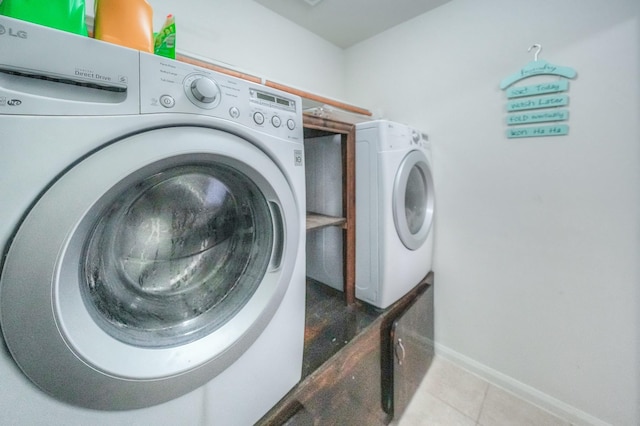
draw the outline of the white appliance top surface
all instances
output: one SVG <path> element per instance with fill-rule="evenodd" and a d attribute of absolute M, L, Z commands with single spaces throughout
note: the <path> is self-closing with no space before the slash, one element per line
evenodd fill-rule
<path fill-rule="evenodd" d="M 379 152 L 398 150 L 404 150 L 419 149 L 426 150 L 430 148 L 430 144 L 425 134 L 416 129 L 404 124 L 386 120 L 377 120 L 356 124 L 356 143 L 360 140 L 367 139 L 371 141 L 377 141 L 377 144 Z"/>

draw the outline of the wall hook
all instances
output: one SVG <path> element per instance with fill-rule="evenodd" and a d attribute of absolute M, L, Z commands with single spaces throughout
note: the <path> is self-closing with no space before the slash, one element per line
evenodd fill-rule
<path fill-rule="evenodd" d="M 535 48 L 537 49 L 534 54 L 534 61 L 538 61 L 538 56 L 541 50 L 542 50 L 542 46 L 539 44 L 533 44 L 530 48 L 529 46 L 528 52 Z"/>

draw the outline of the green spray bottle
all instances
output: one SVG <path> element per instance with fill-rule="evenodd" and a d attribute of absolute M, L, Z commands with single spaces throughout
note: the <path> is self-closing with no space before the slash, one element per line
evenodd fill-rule
<path fill-rule="evenodd" d="M 160 31 L 154 35 L 154 53 L 157 55 L 173 59 L 175 59 L 176 53 L 176 32 L 175 19 L 173 15 L 169 13 Z"/>

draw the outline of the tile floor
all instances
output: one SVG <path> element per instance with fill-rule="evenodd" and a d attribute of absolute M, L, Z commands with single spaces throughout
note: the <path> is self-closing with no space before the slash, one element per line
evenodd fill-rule
<path fill-rule="evenodd" d="M 400 420 L 392 422 L 392 426 L 561 426 L 570 426 L 569 422 L 561 419 L 491 384 L 471 373 L 440 357 L 436 356 L 427 374 Z"/>

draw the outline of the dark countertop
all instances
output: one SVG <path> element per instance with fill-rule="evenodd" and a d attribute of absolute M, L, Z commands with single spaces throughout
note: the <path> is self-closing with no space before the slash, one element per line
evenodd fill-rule
<path fill-rule="evenodd" d="M 386 403 L 388 391 L 382 367 L 383 354 L 389 351 L 387 337 L 392 323 L 421 295 L 433 284 L 433 273 L 430 273 L 410 292 L 387 309 L 381 310 L 358 300 L 350 306 L 346 305 L 344 293 L 316 281 L 307 278 L 305 340 L 302 379 L 287 395 L 256 423 L 260 426 L 304 426 L 332 424 L 384 426 L 389 423 L 393 415 L 382 406 Z M 416 388 L 423 376 L 412 368 L 409 381 L 413 381 L 412 386 Z M 423 328 L 424 324 L 413 324 L 409 326 Z"/>

